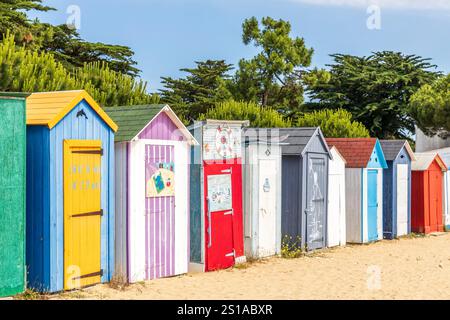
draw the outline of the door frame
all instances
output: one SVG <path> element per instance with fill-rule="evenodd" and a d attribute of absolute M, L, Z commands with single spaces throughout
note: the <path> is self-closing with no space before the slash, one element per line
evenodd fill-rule
<path fill-rule="evenodd" d="M 379 187 L 379 180 L 380 170 L 375 168 L 368 168 L 367 171 L 367 188 L 366 192 L 367 196 L 367 202 L 366 206 L 367 214 L 367 241 L 369 242 L 373 241 L 377 241 L 380 237 L 378 225 L 379 218 L 380 198 L 378 191 Z M 369 215 L 370 217 L 369 208 L 369 191 L 370 189 L 369 176 L 371 173 L 375 173 L 376 178 L 375 180 L 376 184 L 373 192 L 375 193 L 376 197 L 377 206 L 376 207 L 376 222 L 375 226 L 376 232 L 376 238 L 372 239 L 370 237 L 370 224 L 369 219 L 370 221 Z"/>
<path fill-rule="evenodd" d="M 395 230 L 394 230 L 393 234 L 398 237 L 399 235 L 399 198 L 398 196 L 400 184 L 399 186 L 400 179 L 399 178 L 400 168 L 406 169 L 406 190 L 403 190 L 403 192 L 406 192 L 406 208 L 405 206 L 406 214 L 406 233 L 401 235 L 407 235 L 409 230 L 408 225 L 409 215 L 408 210 L 409 212 L 409 164 L 403 163 L 397 163 L 395 168 L 396 174 L 396 179 L 395 183 L 396 187 L 396 190 L 393 190 L 393 194 L 395 191 L 396 206 L 395 210 L 396 214 L 395 220 L 394 222 L 394 218 L 392 224 L 396 226 Z"/>
<path fill-rule="evenodd" d="M 67 255 L 66 244 L 67 240 L 66 225 L 68 221 L 68 212 L 71 205 L 72 198 L 67 196 L 71 187 L 69 179 L 66 179 L 66 174 L 70 169 L 71 165 L 71 161 L 69 156 L 73 148 L 79 148 L 89 150 L 102 150 L 102 140 L 79 140 L 63 139 L 63 169 L 62 173 L 63 177 L 63 234 L 64 237 L 63 242 L 63 263 L 64 267 L 63 274 L 63 285 L 64 289 L 75 289 L 67 287 L 66 270 L 67 266 L 66 263 L 68 259 Z M 102 207 L 101 198 L 102 190 L 100 190 L 100 207 Z M 101 247 L 101 223 L 100 225 L 100 249 Z M 99 258 L 101 268 L 101 255 Z M 100 176 L 100 181 L 104 178 Z M 102 170 L 100 170 L 100 174 L 102 174 Z M 99 162 L 102 164 L 102 161 Z"/>

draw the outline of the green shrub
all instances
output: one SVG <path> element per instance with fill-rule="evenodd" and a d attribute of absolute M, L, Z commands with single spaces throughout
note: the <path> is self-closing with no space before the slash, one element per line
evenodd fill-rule
<path fill-rule="evenodd" d="M 370 137 L 369 132 L 363 124 L 352 120 L 352 115 L 348 111 L 341 109 L 334 110 L 324 109 L 325 110 L 316 111 L 302 115 L 297 122 L 297 127 L 320 127 L 325 137 L 330 138 L 359 138 Z"/>
<path fill-rule="evenodd" d="M 222 120 L 249 120 L 252 127 L 264 128 L 287 127 L 291 126 L 290 121 L 283 118 L 277 111 L 267 107 L 261 107 L 255 103 L 251 102 L 239 102 L 230 100 L 228 101 L 219 103 L 214 107 L 210 109 L 199 117 L 199 120 L 211 119 Z"/>
<path fill-rule="evenodd" d="M 281 254 L 282 258 L 290 259 L 297 258 L 302 256 L 304 251 L 302 248 L 302 244 L 301 237 L 298 237 L 294 238 L 290 236 L 285 235 L 282 240 L 281 250 Z"/>
<path fill-rule="evenodd" d="M 33 51 L 21 46 L 17 46 L 12 35 L 7 34 L 0 43 L 0 91 L 13 92 L 37 92 L 85 89 L 99 103 L 104 106 L 110 106 L 155 103 L 159 101 L 158 96 L 146 93 L 146 83 L 123 74 L 110 70 L 105 63 L 96 63 L 86 64 L 81 68 L 75 68 L 72 72 L 66 69 L 61 63 L 56 61 L 51 53 Z"/>

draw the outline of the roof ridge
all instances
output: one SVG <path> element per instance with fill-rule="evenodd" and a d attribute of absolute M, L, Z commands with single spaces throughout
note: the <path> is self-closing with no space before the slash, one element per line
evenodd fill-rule
<path fill-rule="evenodd" d="M 69 90 L 53 91 L 37 92 L 33 92 L 29 95 L 47 94 L 63 93 L 74 92 L 82 92 L 86 90 L 81 89 L 79 90 Z"/>

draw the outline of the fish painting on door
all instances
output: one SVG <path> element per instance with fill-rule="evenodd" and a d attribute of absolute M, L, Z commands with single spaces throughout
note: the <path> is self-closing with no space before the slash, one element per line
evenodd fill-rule
<path fill-rule="evenodd" d="M 308 160 L 310 163 L 308 173 L 308 180 L 313 182 L 311 187 L 306 190 L 307 196 L 306 218 L 307 236 L 306 242 L 308 250 L 313 250 L 325 247 L 325 228 L 326 218 L 325 214 L 326 210 L 325 197 L 324 189 L 326 185 L 325 181 L 326 177 L 325 168 L 325 159 L 320 157 L 310 156 Z"/>
<path fill-rule="evenodd" d="M 146 195 L 145 208 L 146 209 L 145 256 L 146 265 L 145 270 L 147 279 L 152 279 L 170 276 L 175 274 L 175 234 L 174 230 L 175 222 L 175 179 L 174 156 L 174 146 L 170 145 L 154 145 L 146 144 L 145 149 Z"/>

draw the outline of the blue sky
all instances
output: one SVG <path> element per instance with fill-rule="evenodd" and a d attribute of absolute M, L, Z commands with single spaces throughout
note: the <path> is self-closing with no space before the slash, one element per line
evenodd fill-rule
<path fill-rule="evenodd" d="M 149 91 L 155 91 L 161 87 L 160 76 L 178 77 L 184 75 L 177 70 L 184 67 L 192 67 L 195 61 L 209 59 L 224 59 L 229 63 L 235 64 L 242 58 L 248 58 L 255 54 L 256 49 L 243 44 L 241 38 L 241 25 L 244 19 L 253 16 L 259 17 L 267 16 L 289 20 L 292 25 L 292 35 L 305 38 L 306 44 L 315 49 L 313 66 L 322 67 L 331 61 L 328 55 L 332 53 L 345 53 L 357 55 L 369 55 L 372 51 L 391 50 L 432 58 L 442 72 L 450 72 L 450 0 L 186 0 L 44 0 L 45 4 L 55 7 L 58 11 L 31 15 L 43 21 L 56 24 L 65 23 L 69 15 L 65 12 L 70 5 L 78 5 L 81 11 L 81 27 L 79 31 L 84 39 L 94 41 L 130 46 L 136 53 L 135 58 L 142 72 L 141 76 L 148 82 Z M 365 24 L 368 18 L 367 7 L 376 2 L 381 10 L 381 30 L 369 30 Z"/>

